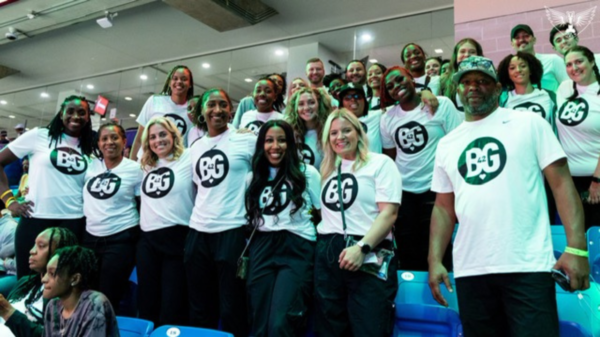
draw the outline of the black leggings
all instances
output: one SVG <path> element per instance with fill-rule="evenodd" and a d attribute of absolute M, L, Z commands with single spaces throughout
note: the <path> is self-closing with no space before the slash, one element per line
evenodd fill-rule
<path fill-rule="evenodd" d="M 86 231 L 84 235 L 83 245 L 91 249 L 95 252 L 98 259 L 99 270 L 98 289 L 101 292 L 109 299 L 117 315 L 123 314 L 120 311 L 120 302 L 124 294 L 128 287 L 128 281 L 135 264 L 136 246 L 140 233 L 140 229 L 138 225 L 115 234 L 103 237 L 98 237 L 91 234 Z"/>
<path fill-rule="evenodd" d="M 29 268 L 28 259 L 29 261 L 29 252 L 34 245 L 36 237 L 42 232 L 48 228 L 55 227 L 61 227 L 66 228 L 72 231 L 80 243 L 85 229 L 85 218 L 71 219 L 50 219 L 28 218 L 22 217 L 17 227 L 15 234 L 15 251 L 17 266 L 17 277 L 19 278 L 31 274 L 32 272 Z"/>

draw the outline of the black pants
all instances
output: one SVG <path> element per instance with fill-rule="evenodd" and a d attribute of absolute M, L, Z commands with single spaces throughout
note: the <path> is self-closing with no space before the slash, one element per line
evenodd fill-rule
<path fill-rule="evenodd" d="M 88 248 L 92 249 L 96 254 L 99 264 L 99 278 L 97 282 L 97 289 L 105 295 L 109 300 L 117 315 L 121 315 L 120 308 L 120 303 L 123 296 L 129 285 L 128 281 L 135 264 L 136 247 L 140 233 L 139 225 L 115 234 L 104 237 L 98 237 L 91 234 L 86 231 L 84 235 L 83 245 Z"/>
<path fill-rule="evenodd" d="M 220 317 L 223 330 L 232 333 L 237 337 L 248 337 L 248 317 L 246 307 L 246 291 L 244 281 L 236 277 L 237 261 L 245 245 L 245 228 L 238 228 L 218 233 L 205 233 L 190 229 L 185 245 L 185 271 L 187 275 L 189 289 L 190 321 L 192 326 L 214 329 L 218 328 Z"/>
<path fill-rule="evenodd" d="M 333 234 L 318 236 L 315 258 L 315 290 L 316 310 L 315 331 L 318 337 L 347 337 L 351 336 L 360 337 L 389 337 L 392 333 L 394 318 L 394 299 L 398 288 L 397 269 L 395 259 L 390 263 L 388 273 L 388 280 L 384 281 L 374 276 L 361 271 L 352 272 L 340 269 L 338 260 L 340 254 L 346 245 L 342 235 Z M 386 242 L 387 246 L 391 246 L 390 242 Z"/>
<path fill-rule="evenodd" d="M 402 191 L 402 203 L 399 209 L 394 228 L 394 232 L 397 244 L 397 256 L 401 270 L 428 271 L 428 258 L 430 226 L 431 216 L 436 197 L 436 193 L 430 191 L 418 194 Z M 451 242 L 448 246 L 444 255 L 443 262 L 448 271 L 452 271 L 452 245 Z"/>
<path fill-rule="evenodd" d="M 67 228 L 73 232 L 80 242 L 83 236 L 83 232 L 85 231 L 85 218 L 71 219 L 50 219 L 28 218 L 22 217 L 20 220 L 15 233 L 15 253 L 17 265 L 17 277 L 19 278 L 31 274 L 32 272 L 29 268 L 28 259 L 29 261 L 29 252 L 34 245 L 36 237 L 42 232 L 48 228 L 57 227 Z"/>
<path fill-rule="evenodd" d="M 554 282 L 550 273 L 522 273 L 492 274 L 479 276 L 456 278 L 457 295 L 461 320 L 465 337 L 474 336 L 504 337 L 509 336 L 520 337 L 524 336 L 559 337 L 559 326 Z"/>
<path fill-rule="evenodd" d="M 304 336 L 307 318 L 308 306 L 312 293 L 314 266 L 314 255 L 316 242 L 312 242 L 287 231 L 257 232 L 249 248 L 249 265 L 247 285 L 252 326 L 252 336 L 260 337 L 267 336 Z"/>
<path fill-rule="evenodd" d="M 175 325 L 189 325 L 188 315 L 187 284 L 183 262 L 184 244 L 189 228 L 185 226 L 177 226 L 146 232 L 141 232 L 140 239 L 137 247 L 138 303 L 139 317 L 154 322 L 155 326 L 170 324 Z"/>
<path fill-rule="evenodd" d="M 588 202 L 584 200 L 582 201 L 585 218 L 585 230 L 587 231 L 590 227 L 595 226 L 600 226 L 600 204 L 593 205 L 588 203 Z M 573 181 L 575 185 L 577 191 L 580 196 L 583 193 L 588 191 L 591 184 L 591 177 L 573 177 Z"/>

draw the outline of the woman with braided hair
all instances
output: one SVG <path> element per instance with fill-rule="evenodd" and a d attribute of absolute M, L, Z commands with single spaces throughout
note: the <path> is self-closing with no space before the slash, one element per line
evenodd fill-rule
<path fill-rule="evenodd" d="M 58 249 L 47 265 L 47 271 L 41 282 L 44 284 L 43 297 L 49 301 L 44 316 L 44 324 L 45 336 L 50 337 L 78 336 L 95 337 L 116 337 L 120 336 L 115 314 L 109 301 L 101 292 L 89 290 L 97 275 L 97 262 L 94 252 L 90 249 L 78 246 L 72 246 Z"/>
<path fill-rule="evenodd" d="M 13 290 L 8 296 L 8 300 L 0 295 L 0 315 L 4 320 L 7 327 L 17 336 L 41 336 L 43 332 L 43 313 L 47 302 L 42 299 L 42 293 L 43 289 L 42 278 L 46 272 L 46 266 L 51 257 L 57 249 L 68 246 L 77 245 L 77 239 L 71 231 L 65 228 L 58 227 L 54 227 L 45 230 L 37 236 L 34 246 L 30 249 L 29 265 L 34 274 L 21 278 Z"/>
<path fill-rule="evenodd" d="M 565 55 L 567 73 L 570 79 L 562 82 L 557 91 L 557 105 L 559 109 L 556 119 L 556 123 L 559 139 L 567 156 L 570 171 L 576 188 L 582 199 L 585 217 L 585 224 L 586 230 L 592 226 L 600 224 L 600 87 L 599 83 L 600 75 L 598 66 L 595 62 L 594 55 L 589 49 L 583 46 L 577 46 L 570 49 Z"/>
<path fill-rule="evenodd" d="M 83 209 L 83 189 L 89 158 L 92 153 L 93 135 L 90 119 L 90 107 L 85 97 L 69 96 L 62 103 L 58 111 L 47 127 L 35 128 L 25 133 L 12 142 L 0 152 L 0 198 L 14 215 L 22 217 L 15 233 L 15 246 L 17 265 L 17 277 L 21 278 L 29 273 L 29 268 L 26 262 L 28 258 L 30 245 L 41 232 L 50 227 L 67 227 L 80 239 L 85 229 L 85 221 Z M 11 162 L 26 156 L 30 157 L 29 190 L 25 202 L 17 201 L 7 183 L 6 176 L 2 168 Z"/>

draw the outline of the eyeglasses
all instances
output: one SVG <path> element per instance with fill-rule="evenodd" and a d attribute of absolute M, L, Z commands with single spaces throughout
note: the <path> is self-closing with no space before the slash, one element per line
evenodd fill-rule
<path fill-rule="evenodd" d="M 362 96 L 358 94 L 347 94 L 349 95 L 345 95 L 343 99 L 347 101 L 349 101 L 353 99 L 356 100 L 362 99 Z"/>
<path fill-rule="evenodd" d="M 565 41 L 569 41 L 575 38 L 575 34 L 571 33 L 564 35 L 555 39 L 554 42 L 556 44 L 560 44 Z"/>

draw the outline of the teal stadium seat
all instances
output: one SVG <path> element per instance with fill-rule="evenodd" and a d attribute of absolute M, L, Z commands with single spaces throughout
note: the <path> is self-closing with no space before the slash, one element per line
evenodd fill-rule
<path fill-rule="evenodd" d="M 141 319 L 128 317 L 117 316 L 117 321 L 121 337 L 149 337 L 153 330 L 154 326 L 153 322 Z"/>
<path fill-rule="evenodd" d="M 234 337 L 233 334 L 216 330 L 192 327 L 166 325 L 158 328 L 152 332 L 151 337 L 175 337 L 173 336 L 182 337 Z"/>

